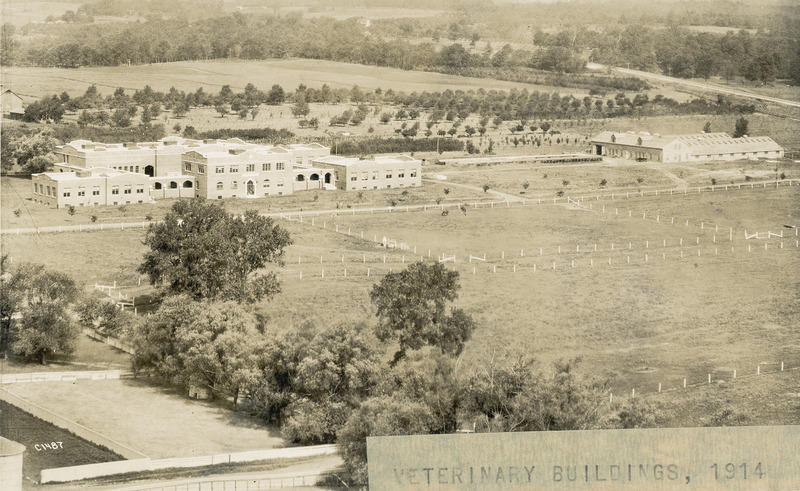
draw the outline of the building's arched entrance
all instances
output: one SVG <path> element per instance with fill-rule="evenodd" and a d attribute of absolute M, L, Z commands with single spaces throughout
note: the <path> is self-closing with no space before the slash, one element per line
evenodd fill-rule
<path fill-rule="evenodd" d="M 145 174 L 151 177 L 154 177 L 154 166 L 152 165 L 147 165 L 146 167 L 145 165 L 144 172 Z"/>
<path fill-rule="evenodd" d="M 184 188 L 192 188 L 193 186 L 192 181 L 187 180 L 187 181 L 184 182 L 183 185 Z"/>
<path fill-rule="evenodd" d="M 324 183 L 327 184 L 331 184 L 331 175 L 330 173 L 326 173 L 324 177 Z"/>
<path fill-rule="evenodd" d="M 312 181 L 319 181 L 319 175 L 315 173 L 314 173 L 312 174 L 311 174 L 309 179 Z"/>
<path fill-rule="evenodd" d="M 246 184 L 246 192 L 247 196 L 254 196 L 255 194 L 255 185 L 254 181 L 250 180 L 248 180 Z"/>

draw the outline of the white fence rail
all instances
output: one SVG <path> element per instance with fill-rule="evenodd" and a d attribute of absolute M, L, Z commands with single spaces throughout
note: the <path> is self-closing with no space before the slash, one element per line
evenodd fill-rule
<path fill-rule="evenodd" d="M 103 370 L 99 371 L 80 371 L 58 372 L 41 372 L 10 374 L 3 374 L 0 378 L 0 384 L 7 384 L 37 382 L 53 382 L 83 380 L 101 380 L 118 379 L 123 375 L 121 370 Z"/>
<path fill-rule="evenodd" d="M 54 482 L 65 482 L 130 472 L 145 471 L 173 468 L 185 468 L 207 466 L 226 463 L 322 456 L 336 454 L 336 445 L 316 445 L 318 446 L 298 447 L 260 450 L 226 454 L 180 458 L 156 459 L 145 458 L 119 462 L 103 463 L 41 470 L 41 483 Z M 209 479 L 203 479 L 205 483 Z"/>
<path fill-rule="evenodd" d="M 170 484 L 153 484 L 121 488 L 117 491 L 253 491 L 299 487 L 316 486 L 326 474 L 305 474 L 303 475 L 292 475 L 244 479 L 227 478 L 201 479 L 193 480 Z"/>

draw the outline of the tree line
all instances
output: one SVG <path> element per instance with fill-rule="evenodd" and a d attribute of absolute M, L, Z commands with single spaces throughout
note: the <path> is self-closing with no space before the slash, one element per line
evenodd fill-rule
<path fill-rule="evenodd" d="M 658 71 L 680 77 L 741 76 L 749 80 L 767 83 L 779 78 L 790 78 L 800 82 L 800 55 L 795 48 L 798 32 L 795 11 L 787 18 L 775 18 L 771 28 L 753 33 L 745 30 L 720 34 L 692 31 L 679 22 L 672 22 L 666 27 L 648 27 L 639 23 L 605 25 L 602 29 L 579 25 L 563 28 L 557 33 L 546 33 L 540 29 L 531 32 L 527 47 L 515 49 L 508 43 L 499 48 L 488 43 L 482 51 L 475 47 L 476 39 L 495 37 L 471 26 L 481 26 L 477 20 L 461 17 L 453 30 L 427 24 L 423 21 L 375 21 L 382 29 L 369 29 L 352 19 L 343 21 L 326 18 L 304 18 L 299 16 L 243 15 L 238 13 L 193 21 L 148 17 L 146 22 L 131 24 L 47 24 L 26 26 L 22 38 L 11 25 L 4 25 L 2 34 L 3 64 L 30 64 L 38 66 L 108 66 L 208 59 L 260 59 L 298 57 L 418 70 L 451 72 L 469 69 L 486 76 L 494 69 L 510 68 L 567 74 L 582 72 L 586 58 L 612 65 Z M 432 31 L 446 33 L 454 38 L 443 47 L 438 45 L 439 33 L 430 41 L 419 42 L 416 37 Z M 465 40 L 456 36 L 471 36 Z"/>

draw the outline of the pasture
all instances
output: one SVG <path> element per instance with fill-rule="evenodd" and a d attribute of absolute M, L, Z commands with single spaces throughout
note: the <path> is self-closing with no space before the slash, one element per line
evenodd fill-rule
<path fill-rule="evenodd" d="M 598 202 L 589 210 L 587 205 L 546 205 L 469 209 L 466 215 L 452 210 L 446 218 L 438 212 L 340 216 L 337 221 L 340 232 L 350 228 L 356 237 L 389 237 L 417 248 L 416 261 L 431 248 L 433 260 L 441 253 L 457 256 L 454 266 L 461 274 L 462 290 L 457 304 L 475 314 L 480 327 L 462 355 L 467 363 L 506 349 L 545 361 L 582 355 L 585 369 L 599 375 L 609 370 L 616 372 L 615 389 L 654 392 L 659 383 L 679 385 L 683 378 L 700 382 L 709 372 L 715 377 L 738 368 L 752 370 L 761 362 L 798 364 L 795 318 L 799 307 L 797 274 L 800 263 L 795 238 L 778 239 L 745 241 L 743 231 L 780 231 L 785 224 L 798 224 L 798 187 L 773 190 L 749 190 Z M 340 265 L 333 254 L 325 257 L 325 278 L 316 259 L 304 256 L 300 265 L 290 252 L 284 272 L 284 293 L 273 302 L 276 310 L 297 315 L 296 323 L 316 310 L 329 323 L 361 320 L 370 314 L 367 292 L 376 279 L 366 277 L 367 266 L 373 274 L 387 266 L 367 253 L 367 264 L 360 264 L 364 254 L 351 252 Z M 396 268 L 398 254 L 408 261 L 415 256 L 408 250 L 392 252 Z M 331 233 L 330 221 L 325 230 L 312 229 L 323 235 Z M 470 255 L 482 257 L 487 261 L 469 260 Z"/>

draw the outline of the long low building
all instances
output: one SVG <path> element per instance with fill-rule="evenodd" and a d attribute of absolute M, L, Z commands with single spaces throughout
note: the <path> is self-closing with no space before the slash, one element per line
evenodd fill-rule
<path fill-rule="evenodd" d="M 33 175 L 33 190 L 36 201 L 53 207 L 115 205 L 149 202 L 156 199 L 199 196 L 206 199 L 251 198 L 292 194 L 297 191 L 375 189 L 421 185 L 421 161 L 405 155 L 375 157 L 370 159 L 348 158 L 330 155 L 330 148 L 317 143 L 282 145 L 264 145 L 248 143 L 236 138 L 224 140 L 196 140 L 173 136 L 155 142 L 135 143 L 99 143 L 80 139 L 59 147 L 56 152 L 59 161 L 54 164 L 54 171 Z"/>
<path fill-rule="evenodd" d="M 377 156 L 369 159 L 353 158 L 332 155 L 313 160 L 312 165 L 320 168 L 333 170 L 336 187 L 342 190 L 366 190 L 421 186 L 421 161 L 407 155 L 385 156 Z"/>
<path fill-rule="evenodd" d="M 630 132 L 624 133 L 602 132 L 591 140 L 593 154 L 635 160 L 669 163 L 767 158 L 782 158 L 785 150 L 769 137 L 748 137 L 734 138 L 725 133 L 704 133 L 684 135 L 666 135 Z"/>

